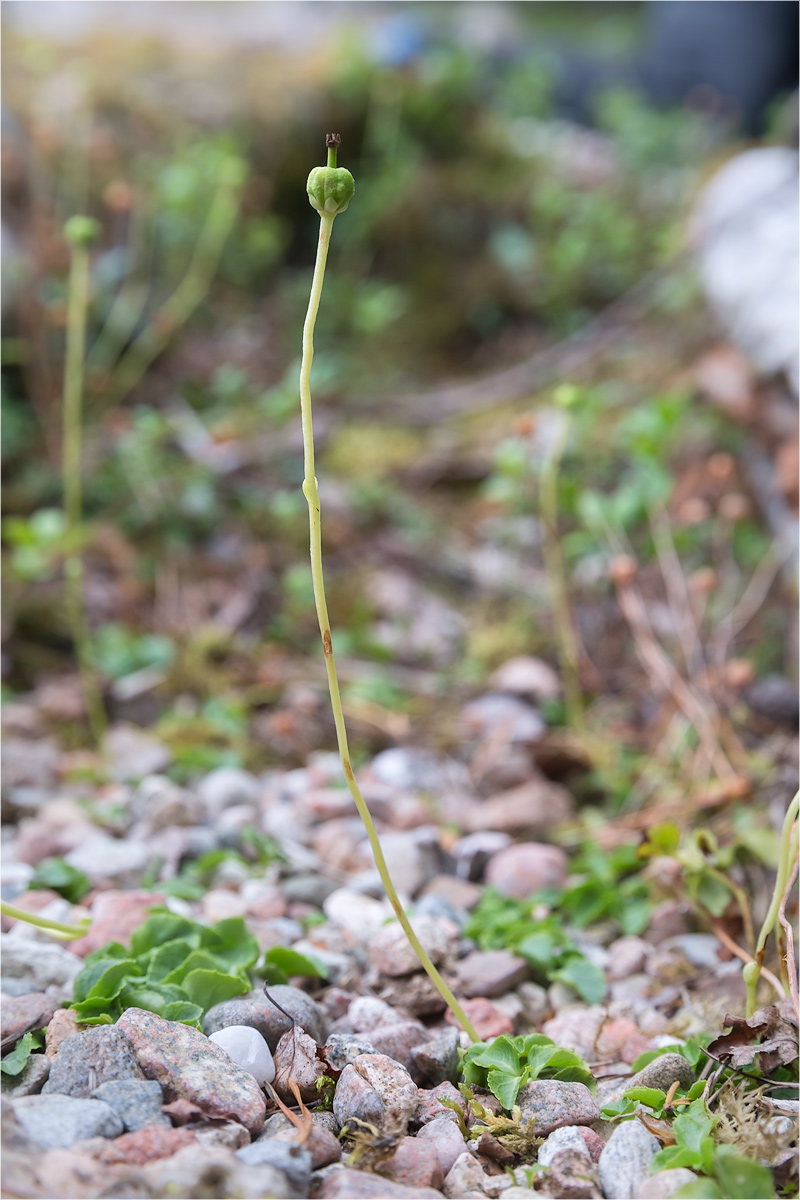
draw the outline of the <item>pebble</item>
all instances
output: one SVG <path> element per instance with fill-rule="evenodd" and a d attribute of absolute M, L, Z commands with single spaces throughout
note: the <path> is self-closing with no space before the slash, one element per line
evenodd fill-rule
<path fill-rule="evenodd" d="M 376 1052 L 375 1046 L 366 1038 L 357 1034 L 333 1033 L 329 1037 L 323 1049 L 325 1059 L 331 1069 L 340 1072 L 357 1057 L 362 1054 L 371 1054 Z"/>
<path fill-rule="evenodd" d="M 604 1092 L 603 1097 L 604 1102 L 621 1096 L 622 1092 L 632 1087 L 646 1087 L 657 1088 L 667 1092 L 675 1079 L 686 1089 L 690 1088 L 695 1079 L 694 1073 L 688 1061 L 678 1052 L 664 1054 L 654 1059 L 639 1071 L 625 1080 L 612 1091 Z"/>
<path fill-rule="evenodd" d="M 441 874 L 435 876 L 427 885 L 421 898 L 416 905 L 416 912 L 437 916 L 443 915 L 448 916 L 461 928 L 469 919 L 469 912 L 479 903 L 484 889 L 479 885 L 453 875 Z"/>
<path fill-rule="evenodd" d="M 152 1125 L 125 1134 L 98 1147 L 97 1151 L 93 1156 L 106 1165 L 120 1164 L 143 1165 L 156 1160 L 168 1158 L 187 1147 L 195 1147 L 197 1143 L 195 1132 L 185 1128 L 172 1128 L 167 1118 L 167 1125 Z M 88 1145 L 84 1143 L 79 1149 L 89 1149 Z"/>
<path fill-rule="evenodd" d="M 87 1099 L 99 1084 L 117 1080 L 144 1080 L 144 1074 L 134 1055 L 130 1041 L 119 1026 L 100 1025 L 90 1027 L 63 1040 L 51 1062 L 49 1077 L 43 1088 L 45 1094 L 58 1093 Z"/>
<path fill-rule="evenodd" d="M 379 1165 L 379 1172 L 400 1185 L 412 1188 L 440 1188 L 444 1177 L 435 1148 L 427 1142 L 413 1137 L 403 1137 L 397 1144 L 392 1154 L 382 1159 Z"/>
<path fill-rule="evenodd" d="M 460 713 L 460 720 L 467 738 L 491 738 L 508 746 L 518 743 L 525 745 L 540 739 L 546 728 L 544 720 L 536 710 L 519 698 L 499 692 L 488 692 L 463 706 Z"/>
<path fill-rule="evenodd" d="M 290 1200 L 300 1195 L 292 1187 L 283 1172 L 267 1164 L 252 1168 L 241 1161 L 233 1151 L 220 1146 L 190 1145 L 167 1158 L 146 1164 L 141 1170 L 147 1190 L 143 1194 L 152 1196 L 193 1197 L 282 1197 Z"/>
<path fill-rule="evenodd" d="M 380 928 L 370 941 L 369 958 L 373 967 L 384 975 L 395 977 L 423 970 L 416 953 L 399 923 L 394 922 Z M 421 944 L 435 965 L 439 965 L 449 950 L 454 949 L 454 938 L 449 923 L 430 916 L 418 916 L 411 919 L 411 925 Z"/>
<path fill-rule="evenodd" d="M 391 908 L 384 902 L 356 892 L 347 888 L 340 888 L 330 893 L 322 904 L 323 911 L 330 920 L 349 935 L 353 942 L 367 944 L 383 925 L 391 913 Z"/>
<path fill-rule="evenodd" d="M 152 856 L 152 848 L 148 843 L 128 837 L 120 840 L 103 833 L 97 833 L 82 840 L 80 844 L 63 856 L 68 865 L 84 873 L 92 880 L 113 883 L 121 887 L 136 885 Z"/>
<path fill-rule="evenodd" d="M 445 1178 L 442 1189 L 445 1196 L 454 1199 L 474 1195 L 480 1195 L 485 1194 L 485 1186 L 489 1177 L 484 1173 L 479 1161 L 468 1151 L 459 1155 Z"/>
<path fill-rule="evenodd" d="M 261 1087 L 266 1083 L 271 1083 L 275 1077 L 275 1065 L 269 1048 L 263 1036 L 251 1026 L 235 1025 L 229 1026 L 209 1035 L 209 1040 L 220 1046 L 237 1064 L 252 1075 Z"/>
<path fill-rule="evenodd" d="M 202 805 L 197 796 L 180 787 L 163 775 L 151 774 L 143 778 L 130 803 L 130 807 L 138 820 L 143 822 L 148 834 L 176 827 L 193 827 L 202 823 L 204 814 Z"/>
<path fill-rule="evenodd" d="M 19 996 L 3 998 L 1 1021 L 1 1034 L 3 1041 L 10 1038 L 17 1039 L 27 1030 L 45 1028 L 55 1012 L 61 1006 L 58 998 L 43 992 L 31 992 Z"/>
<path fill-rule="evenodd" d="M 197 788 L 198 796 L 204 806 L 209 819 L 215 821 L 226 808 L 242 804 L 257 804 L 261 793 L 261 785 L 256 777 L 238 767 L 224 766 L 213 770 L 201 780 Z"/>
<path fill-rule="evenodd" d="M 233 1025 L 250 1026 L 258 1031 L 266 1041 L 270 1051 L 274 1052 L 280 1039 L 291 1027 L 291 1021 L 274 1005 L 268 1000 L 262 990 L 256 990 L 250 994 L 225 1001 L 210 1008 L 203 1021 L 203 1029 L 207 1036 Z M 276 985 L 269 989 L 272 996 L 319 1045 L 325 1044 L 328 1025 L 327 1017 L 321 1006 L 302 990 L 288 985 Z"/>
<path fill-rule="evenodd" d="M 155 1079 L 162 1085 L 167 1102 L 183 1097 L 202 1109 L 208 1117 L 238 1120 L 254 1135 L 264 1123 L 266 1107 L 263 1095 L 253 1076 L 231 1061 L 227 1054 L 196 1030 L 176 1022 L 171 1022 L 138 1008 L 130 1008 L 119 1018 L 116 1028 L 127 1034 L 140 1065 L 148 1078 Z"/>
<path fill-rule="evenodd" d="M 378 780 L 401 790 L 410 790 L 433 791 L 441 787 L 446 775 L 445 768 L 431 751 L 410 747 L 392 747 L 377 754 L 370 765 L 370 774 Z"/>
<path fill-rule="evenodd" d="M 609 945 L 608 949 L 610 961 L 606 970 L 607 977 L 610 981 L 623 980 L 631 976 L 642 972 L 652 949 L 644 939 L 631 935 L 618 938 Z"/>
<path fill-rule="evenodd" d="M 61 989 L 71 997 L 73 982 L 84 966 L 82 959 L 60 945 L 52 943 L 41 943 L 30 940 L 14 940 L 11 934 L 3 934 L 0 940 L 3 981 L 1 989 L 8 994 L 19 996 L 28 993 L 41 993 L 52 987 Z"/>
<path fill-rule="evenodd" d="M 311 872 L 304 872 L 300 871 L 281 882 L 281 888 L 287 903 L 299 902 L 308 904 L 315 908 L 323 908 L 325 900 L 337 890 L 337 884 L 321 875 Z"/>
<path fill-rule="evenodd" d="M 152 1126 L 172 1126 L 169 1117 L 162 1111 L 163 1095 L 161 1087 L 156 1080 L 134 1079 L 119 1079 L 103 1082 L 91 1092 L 91 1097 L 105 1102 L 115 1111 L 122 1121 L 125 1131 L 130 1133 Z"/>
<path fill-rule="evenodd" d="M 530 973 L 530 967 L 525 960 L 507 950 L 501 949 L 487 951 L 475 950 L 459 961 L 456 968 L 459 995 L 467 997 L 481 996 L 490 997 L 501 996 L 525 980 Z"/>
<path fill-rule="evenodd" d="M 559 1152 L 552 1158 L 549 1169 L 539 1186 L 540 1194 L 562 1200 L 589 1200 L 600 1195 L 597 1185 L 596 1172 L 593 1164 L 586 1154 L 576 1148 L 568 1148 Z"/>
<path fill-rule="evenodd" d="M 646 933 L 648 942 L 652 945 L 656 945 L 671 937 L 681 935 L 689 932 L 688 916 L 689 910 L 688 905 L 672 900 L 668 900 L 663 902 L 654 909 L 647 927 Z"/>
<path fill-rule="evenodd" d="M 147 919 L 149 909 L 164 903 L 165 896 L 151 891 L 124 891 L 113 889 L 97 893 L 90 910 L 92 922 L 88 932 L 83 938 L 70 943 L 70 950 L 81 958 L 105 945 L 110 939 L 128 945 L 132 933 Z"/>
<path fill-rule="evenodd" d="M 567 1149 L 575 1150 L 588 1158 L 592 1157 L 584 1139 L 581 1134 L 581 1127 L 575 1125 L 559 1127 L 552 1132 L 538 1149 L 537 1160 L 541 1166 L 548 1167 L 556 1155 Z"/>
<path fill-rule="evenodd" d="M 466 826 L 469 831 L 494 830 L 509 833 L 540 835 L 569 818 L 575 809 L 569 792 L 562 786 L 544 779 L 529 779 L 515 787 L 499 792 L 469 809 L 467 815 Z"/>
<path fill-rule="evenodd" d="M 22 1096 L 39 1094 L 49 1075 L 50 1061 L 45 1054 L 31 1054 L 28 1059 L 22 1071 L 16 1075 L 2 1074 L 1 1086 L 3 1095 L 12 1098 Z"/>
<path fill-rule="evenodd" d="M 528 980 L 519 985 L 516 991 L 522 1003 L 522 1016 L 533 1026 L 537 1026 L 550 1011 L 550 1005 L 547 990 L 543 987 Z"/>
<path fill-rule="evenodd" d="M 76 1013 L 71 1009 L 58 1009 L 53 1015 L 47 1027 L 45 1035 L 45 1053 L 48 1058 L 54 1058 L 61 1044 L 65 1039 L 78 1033 L 82 1028 L 79 1024 Z"/>
<path fill-rule="evenodd" d="M 533 1130 L 537 1136 L 544 1136 L 562 1125 L 589 1125 L 600 1118 L 600 1107 L 595 1097 L 584 1084 L 573 1082 L 563 1082 L 555 1080 L 536 1080 L 526 1084 L 520 1089 L 517 1100 L 524 1122 L 533 1118 Z"/>
<path fill-rule="evenodd" d="M 425 1089 L 419 1089 L 418 1094 L 419 1098 L 417 1107 L 413 1116 L 414 1125 L 424 1125 L 434 1120 L 446 1120 L 457 1123 L 457 1115 L 453 1109 L 442 1104 L 441 1100 L 446 1099 L 455 1103 L 465 1119 L 467 1115 L 467 1108 L 465 1099 L 452 1083 L 446 1081 L 429 1090 Z"/>
<path fill-rule="evenodd" d="M 463 1001 L 461 1007 L 481 1040 L 487 1040 L 505 1034 L 513 1034 L 514 1030 L 513 1021 L 493 1005 L 487 997 L 475 997 Z M 445 1020 L 454 1025 L 458 1024 L 453 1014 L 448 1010 Z"/>
<path fill-rule="evenodd" d="M 235 1151 L 245 1145 L 249 1145 L 251 1140 L 248 1132 L 242 1125 L 235 1121 L 215 1121 L 209 1122 L 192 1123 L 192 1131 L 199 1142 L 204 1145 L 226 1147 Z"/>
<path fill-rule="evenodd" d="M 419 1102 L 418 1091 L 406 1069 L 385 1055 L 359 1055 L 352 1064 L 346 1066 L 337 1084 L 333 1104 L 333 1112 L 341 1126 L 351 1118 L 356 1118 L 377 1126 L 385 1136 L 404 1135 Z"/>
<path fill-rule="evenodd" d="M 315 1193 L 318 1200 L 417 1200 L 441 1200 L 442 1192 L 432 1188 L 407 1187 L 371 1173 L 350 1168 L 334 1168 L 327 1176 L 319 1189 Z"/>
<path fill-rule="evenodd" d="M 370 1039 L 377 1053 L 386 1055 L 405 1066 L 416 1083 L 421 1083 L 423 1077 L 417 1066 L 414 1051 L 428 1041 L 428 1030 L 420 1021 L 410 1020 L 379 1027 L 370 1032 Z"/>
<path fill-rule="evenodd" d="M 391 1006 L 379 998 L 370 996 L 356 997 L 350 1004 L 347 1013 L 347 1021 L 355 1033 L 369 1033 L 374 1029 L 402 1022 L 405 1018 Z"/>
<path fill-rule="evenodd" d="M 432 1085 L 436 1085 L 446 1081 L 455 1081 L 458 1076 L 459 1054 L 459 1039 L 457 1029 L 450 1027 L 441 1030 L 429 1038 L 427 1042 L 414 1048 L 411 1053 L 413 1063 L 423 1080 Z"/>
<path fill-rule="evenodd" d="M 711 969 L 719 968 L 721 964 L 719 953 L 722 947 L 720 941 L 712 934 L 692 933 L 678 935 L 667 939 L 661 943 L 660 950 L 668 951 L 675 949 L 680 950 L 694 967 Z"/>
<path fill-rule="evenodd" d="M 443 855 L 436 826 L 422 826 L 411 830 L 383 832 L 381 836 L 381 845 L 388 870 L 398 892 L 402 896 L 412 898 L 443 869 Z M 377 880 L 378 895 L 383 896 L 383 886 L 376 869 L 369 867 L 365 879 Z M 369 844 L 361 843 L 359 849 L 365 853 Z"/>
<path fill-rule="evenodd" d="M 604 1195 L 619 1200 L 633 1200 L 642 1182 L 649 1177 L 650 1164 L 660 1148 L 659 1140 L 651 1134 L 640 1121 L 634 1119 L 618 1124 L 612 1133 L 599 1159 L 598 1168 L 599 1181 Z"/>
<path fill-rule="evenodd" d="M 506 895 L 524 900 L 534 892 L 546 888 L 562 888 L 565 882 L 568 862 L 566 854 L 561 848 L 542 843 L 531 842 L 511 845 L 490 857 L 486 870 L 486 883 Z"/>
<path fill-rule="evenodd" d="M 122 1121 L 114 1110 L 104 1101 L 58 1094 L 54 1095 L 32 1095 L 20 1097 L 12 1102 L 15 1116 L 27 1135 L 36 1145 L 45 1150 L 71 1147 L 76 1141 L 95 1136 L 115 1138 L 124 1132 Z"/>
<path fill-rule="evenodd" d="M 280 1170 L 287 1178 L 295 1194 L 302 1196 L 309 1194 L 312 1165 L 312 1156 L 308 1149 L 277 1138 L 257 1141 L 236 1151 L 237 1158 L 250 1167 L 260 1167 L 266 1164 Z"/>
<path fill-rule="evenodd" d="M 420 972 L 411 975 L 395 978 L 383 976 L 380 997 L 390 1005 L 401 1007 L 412 1016 L 420 1017 L 438 1015 L 444 1013 L 446 1004 L 434 983 L 427 974 Z"/>
<path fill-rule="evenodd" d="M 308 1136 L 303 1144 L 310 1154 L 312 1170 L 318 1170 L 340 1160 L 342 1156 L 342 1146 L 336 1135 L 329 1129 L 319 1124 L 315 1121 Z M 298 1131 L 290 1124 L 289 1127 L 280 1129 L 272 1135 L 273 1140 L 283 1140 L 291 1143 L 297 1141 Z M 258 1144 L 262 1140 L 260 1136 L 254 1144 Z"/>
<path fill-rule="evenodd" d="M 417 1140 L 428 1142 L 434 1149 L 443 1178 L 448 1174 L 458 1157 L 468 1149 L 464 1138 L 455 1120 L 447 1120 L 435 1119 L 422 1126 L 417 1135 Z"/>
<path fill-rule="evenodd" d="M 658 1172 L 644 1179 L 639 1185 L 636 1195 L 636 1200 L 667 1200 L 681 1189 L 698 1182 L 698 1177 L 689 1168 L 674 1168 Z"/>
<path fill-rule="evenodd" d="M 542 1032 L 559 1046 L 573 1051 L 589 1061 L 593 1060 L 595 1043 L 606 1017 L 606 1009 L 600 1006 L 574 1005 L 561 1011 L 542 1025 Z"/>
<path fill-rule="evenodd" d="M 508 660 L 495 670 L 488 682 L 497 691 L 526 696 L 535 701 L 556 699 L 561 693 L 561 683 L 558 675 L 551 666 L 541 659 L 533 656 L 517 656 Z"/>
<path fill-rule="evenodd" d="M 128 725 L 118 725 L 111 729 L 106 736 L 104 746 L 112 776 L 119 781 L 136 780 L 162 771 L 171 763 L 172 755 L 165 745 L 150 734 L 134 726 Z"/>

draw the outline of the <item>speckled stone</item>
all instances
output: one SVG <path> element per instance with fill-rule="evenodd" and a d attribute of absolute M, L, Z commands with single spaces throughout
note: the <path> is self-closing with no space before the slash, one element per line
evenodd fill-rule
<path fill-rule="evenodd" d="M 487 1177 L 480 1164 L 474 1156 L 468 1151 L 458 1157 L 445 1178 L 442 1190 L 445 1196 L 454 1199 L 472 1195 L 483 1195 Z"/>
<path fill-rule="evenodd" d="M 291 1027 L 291 1021 L 268 1001 L 263 991 L 255 991 L 249 995 L 233 998 L 211 1007 L 203 1020 L 203 1030 L 207 1036 L 229 1026 L 236 1025 L 250 1026 L 258 1030 L 266 1041 L 270 1051 L 274 1052 L 280 1039 Z M 327 1036 L 328 1022 L 324 1009 L 301 989 L 287 985 L 277 985 L 270 988 L 270 993 L 318 1045 L 324 1045 Z"/>
<path fill-rule="evenodd" d="M 355 1034 L 336 1033 L 330 1035 L 323 1049 L 325 1060 L 333 1070 L 340 1072 L 360 1054 L 376 1053 L 376 1047 L 365 1037 Z"/>
<path fill-rule="evenodd" d="M 581 1135 L 580 1127 L 574 1126 L 562 1126 L 553 1131 L 539 1148 L 537 1156 L 537 1160 L 541 1166 L 547 1167 L 558 1153 L 566 1149 L 574 1149 L 590 1159 L 590 1153 L 585 1141 Z"/>
<path fill-rule="evenodd" d="M 122 1120 L 126 1132 L 134 1132 L 154 1125 L 171 1127 L 170 1118 L 162 1111 L 163 1095 L 160 1084 L 156 1080 L 136 1079 L 123 1079 L 104 1082 L 92 1091 L 91 1096 L 104 1101 L 110 1105 Z"/>
<path fill-rule="evenodd" d="M 156 1160 L 170 1157 L 188 1146 L 197 1146 L 197 1140 L 193 1132 L 185 1128 L 172 1128 L 168 1121 L 167 1126 L 153 1125 L 125 1134 L 115 1139 L 102 1148 L 96 1156 L 99 1161 L 108 1165 L 117 1164 L 143 1165 Z"/>
<path fill-rule="evenodd" d="M 236 1151 L 236 1156 L 245 1164 L 252 1167 L 268 1165 L 282 1171 L 288 1180 L 295 1194 L 305 1196 L 309 1193 L 312 1164 L 311 1154 L 307 1148 L 276 1138 L 256 1141 Z"/>
<path fill-rule="evenodd" d="M 370 963 L 382 974 L 394 977 L 421 971 L 419 960 L 404 931 L 398 922 L 381 927 L 371 940 L 369 948 Z M 448 932 L 446 923 L 434 917 L 421 916 L 413 919 L 411 923 L 415 933 L 434 964 L 439 964 L 449 949 L 454 946 L 455 940 Z"/>
<path fill-rule="evenodd" d="M 606 1197 L 613 1197 L 617 1200 L 633 1200 L 641 1183 L 649 1177 L 650 1165 L 655 1155 L 660 1149 L 660 1143 L 639 1120 L 621 1122 L 613 1131 L 599 1159 L 598 1172 L 601 1188 Z"/>
<path fill-rule="evenodd" d="M 350 1168 L 338 1168 L 331 1171 L 324 1180 L 321 1187 L 316 1193 L 318 1200 L 417 1200 L 441 1200 L 442 1193 L 436 1189 L 428 1188 L 409 1187 L 395 1183 L 375 1174 Z"/>
<path fill-rule="evenodd" d="M 596 1169 L 589 1156 L 576 1148 L 566 1148 L 555 1154 L 550 1163 L 548 1171 L 539 1184 L 540 1194 L 562 1200 L 589 1200 L 600 1195 L 597 1185 Z"/>
<path fill-rule="evenodd" d="M 45 1053 L 48 1058 L 54 1058 L 63 1041 L 79 1032 L 81 1028 L 77 1020 L 76 1013 L 71 1009 L 58 1009 L 53 1015 L 47 1027 L 45 1037 Z"/>
<path fill-rule="evenodd" d="M 256 1167 L 247 1166 L 229 1149 L 220 1146 L 190 1145 L 167 1158 L 150 1163 L 139 1169 L 144 1177 L 146 1190 L 143 1195 L 182 1197 L 274 1197 L 291 1198 L 297 1195 L 283 1172 L 267 1164 Z"/>
<path fill-rule="evenodd" d="M 15 1116 L 29 1138 L 44 1150 L 65 1149 L 86 1138 L 97 1136 L 115 1138 L 123 1133 L 123 1126 L 119 1117 L 109 1105 L 102 1101 L 57 1094 L 53 1095 L 32 1095 L 18 1098 L 12 1102 Z"/>
<path fill-rule="evenodd" d="M 459 1048 L 459 1037 L 456 1028 L 450 1027 L 435 1034 L 424 1044 L 412 1050 L 412 1060 L 424 1082 L 435 1085 L 448 1081 L 454 1082 L 458 1078 Z"/>
<path fill-rule="evenodd" d="M 43 1088 L 44 1094 L 57 1093 L 87 1098 L 98 1085 L 113 1080 L 143 1080 L 145 1076 L 137 1061 L 125 1032 L 117 1026 L 102 1025 L 90 1027 L 64 1040 L 51 1062 L 49 1077 Z"/>
<path fill-rule="evenodd" d="M 545 1136 L 561 1126 L 572 1125 L 588 1125 L 600 1118 L 600 1109 L 596 1099 L 585 1085 L 575 1082 L 563 1082 L 555 1080 L 536 1080 L 523 1086 L 518 1094 L 517 1103 L 521 1108 L 523 1121 L 534 1119 L 533 1131 L 538 1136 Z"/>
<path fill-rule="evenodd" d="M 171 1022 L 138 1008 L 126 1010 L 115 1027 L 127 1034 L 138 1062 L 147 1078 L 156 1079 L 163 1087 L 166 1103 L 182 1097 L 197 1105 L 210 1117 L 238 1120 L 254 1135 L 264 1123 L 266 1108 L 264 1097 L 253 1076 L 233 1062 L 226 1053 L 196 1030 L 177 1022 Z"/>
<path fill-rule="evenodd" d="M 369 1039 L 373 1045 L 376 1053 L 385 1055 L 400 1063 L 408 1070 L 415 1082 L 419 1084 L 423 1081 L 423 1076 L 417 1066 L 414 1055 L 414 1049 L 427 1042 L 429 1035 L 426 1027 L 420 1022 L 411 1020 L 400 1022 L 376 1028 L 370 1032 Z"/>
<path fill-rule="evenodd" d="M 677 1191 L 686 1186 L 697 1182 L 698 1178 L 689 1168 L 674 1168 L 662 1171 L 648 1177 L 641 1182 L 636 1193 L 636 1200 L 669 1200 Z"/>
<path fill-rule="evenodd" d="M 2 1011 L 0 1023 L 0 1035 L 4 1041 L 8 1038 L 19 1039 L 27 1030 L 45 1028 L 60 1005 L 60 1000 L 56 997 L 40 992 L 31 992 L 23 995 L 3 998 Z"/>
<path fill-rule="evenodd" d="M 388 1025 L 402 1022 L 405 1018 L 385 1001 L 376 997 L 368 996 L 362 996 L 354 999 L 350 1004 L 346 1015 L 346 1019 L 354 1033 L 369 1033 L 374 1029 Z"/>
<path fill-rule="evenodd" d="M 688 1090 L 695 1081 L 694 1073 L 688 1061 L 678 1052 L 670 1052 L 655 1058 L 638 1072 L 622 1081 L 615 1081 L 615 1086 L 600 1089 L 602 1101 L 606 1103 L 621 1096 L 623 1092 L 633 1087 L 646 1087 L 657 1088 L 667 1092 L 676 1079 L 682 1087 Z"/>
<path fill-rule="evenodd" d="M 419 1130 L 416 1140 L 429 1143 L 435 1151 L 443 1177 L 448 1174 L 458 1157 L 468 1149 L 464 1138 L 455 1121 L 445 1120 L 432 1120 Z"/>
<path fill-rule="evenodd" d="M 357 1118 L 377 1126 L 386 1136 L 405 1134 L 408 1124 L 418 1105 L 419 1093 L 407 1070 L 385 1055 L 360 1055 L 352 1064 L 347 1066 L 338 1081 L 333 1103 L 333 1111 L 341 1126 L 351 1118 Z"/>
<path fill-rule="evenodd" d="M 382 1160 L 379 1166 L 380 1174 L 384 1175 L 396 1183 L 413 1188 L 440 1188 L 444 1179 L 444 1175 L 435 1146 L 428 1141 L 414 1137 L 403 1137 L 398 1143 L 393 1153 Z"/>
<path fill-rule="evenodd" d="M 529 964 L 523 959 L 507 950 L 502 949 L 486 951 L 475 950 L 457 963 L 458 995 L 466 997 L 485 996 L 490 997 L 501 996 L 528 978 L 530 974 Z"/>
<path fill-rule="evenodd" d="M 331 1130 L 315 1121 L 307 1138 L 303 1144 L 311 1157 L 311 1166 L 313 1170 L 318 1170 L 340 1160 L 342 1156 L 342 1144 Z M 279 1130 L 272 1135 L 275 1140 L 279 1140 L 293 1144 L 298 1141 L 298 1132 L 293 1125 Z M 258 1144 L 265 1139 L 260 1138 L 252 1144 Z"/>
<path fill-rule="evenodd" d="M 419 1089 L 418 1093 L 419 1099 L 417 1107 L 413 1115 L 413 1121 L 415 1125 L 424 1125 L 435 1120 L 448 1120 L 457 1124 L 458 1119 L 455 1110 L 440 1103 L 443 1098 L 455 1103 L 465 1119 L 467 1114 L 466 1100 L 452 1083 L 446 1081 L 429 1090 Z"/>

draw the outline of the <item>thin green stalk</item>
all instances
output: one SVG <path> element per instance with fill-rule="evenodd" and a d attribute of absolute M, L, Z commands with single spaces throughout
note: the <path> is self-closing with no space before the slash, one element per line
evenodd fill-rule
<path fill-rule="evenodd" d="M 756 992 L 762 969 L 766 944 L 770 931 L 774 929 L 776 938 L 780 946 L 780 906 L 798 850 L 798 834 L 794 827 L 800 811 L 800 792 L 797 792 L 788 807 L 781 832 L 778 869 L 771 902 L 756 943 L 754 961 L 745 965 L 743 972 L 747 994 L 747 1017 L 753 1016 L 757 1003 Z"/>
<path fill-rule="evenodd" d="M 82 403 L 84 388 L 86 325 L 89 294 L 89 246 L 97 231 L 97 224 L 86 217 L 73 217 L 66 225 L 65 232 L 71 247 L 65 362 L 63 386 L 63 485 L 66 528 L 66 554 L 64 567 L 67 613 L 78 663 L 87 715 L 95 745 L 101 745 L 107 729 L 106 715 L 98 682 L 84 604 L 84 575 L 81 543 L 82 501 Z"/>
<path fill-rule="evenodd" d="M 569 596 L 563 555 L 558 534 L 558 475 L 569 431 L 569 418 L 565 416 L 562 427 L 556 432 L 552 445 L 548 447 L 543 463 L 540 482 L 540 503 L 543 537 L 543 553 L 550 591 L 552 612 L 558 644 L 558 651 L 564 688 L 565 707 L 568 724 L 576 730 L 582 730 L 584 723 L 584 701 L 580 683 L 578 642 L 570 614 Z"/>
<path fill-rule="evenodd" d="M 314 597 L 324 652 L 329 689 L 340 757 L 347 784 L 366 831 L 380 877 L 391 905 L 421 964 L 461 1026 L 474 1042 L 480 1040 L 468 1018 L 421 944 L 400 902 L 389 873 L 372 816 L 356 781 L 351 761 L 332 644 L 330 624 L 323 579 L 320 502 L 314 466 L 314 451 L 310 378 L 313 358 L 313 334 L 320 301 L 333 222 L 336 215 L 347 207 L 352 191 L 351 176 L 348 196 L 336 195 L 335 188 L 341 182 L 327 177 L 319 177 L 319 206 L 315 202 L 311 178 L 308 190 L 313 204 L 320 212 L 320 231 L 310 297 L 303 333 L 300 391 L 304 457 L 304 474 L 303 491 L 309 507 L 310 553 Z M 336 162 L 337 135 L 328 135 L 328 166 L 317 171 L 338 173 Z M 325 199 L 333 188 L 335 203 L 326 211 Z"/>
<path fill-rule="evenodd" d="M 21 920 L 33 926 L 44 929 L 54 936 L 67 940 L 79 939 L 85 935 L 91 923 L 89 918 L 84 918 L 78 926 L 66 925 L 13 906 L 4 901 L 0 901 L 0 910 L 4 916 L 17 920 Z"/>

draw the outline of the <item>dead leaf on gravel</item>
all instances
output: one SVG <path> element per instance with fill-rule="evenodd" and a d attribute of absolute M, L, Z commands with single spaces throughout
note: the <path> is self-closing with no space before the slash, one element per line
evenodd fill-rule
<path fill-rule="evenodd" d="M 324 1065 L 317 1057 L 317 1047 L 313 1039 L 302 1031 L 301 1027 L 295 1026 L 280 1038 L 274 1054 L 275 1068 L 276 1072 L 273 1087 L 284 1098 L 292 1102 L 296 1100 L 290 1085 L 292 1081 L 296 1084 L 302 1099 L 306 1101 L 318 1099 L 316 1082 L 324 1072 Z"/>
<path fill-rule="evenodd" d="M 748 1019 L 726 1015 L 723 1024 L 730 1027 L 730 1032 L 722 1035 L 709 1044 L 708 1050 L 711 1055 L 732 1067 L 744 1067 L 752 1064 L 758 1054 L 762 1071 L 767 1075 L 778 1066 L 792 1063 L 798 1056 L 798 1038 L 795 1026 L 787 1020 L 778 1007 L 770 1006 L 758 1010 Z"/>

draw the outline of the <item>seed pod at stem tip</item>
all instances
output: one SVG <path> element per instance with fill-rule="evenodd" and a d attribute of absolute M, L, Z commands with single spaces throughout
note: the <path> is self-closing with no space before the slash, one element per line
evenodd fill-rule
<path fill-rule="evenodd" d="M 64 227 L 64 235 L 67 241 L 73 246 L 89 246 L 98 238 L 101 228 L 98 221 L 85 215 L 76 215 L 68 219 Z"/>
<path fill-rule="evenodd" d="M 341 138 L 339 134 L 326 134 L 326 144 L 328 153 L 327 166 L 314 168 L 308 177 L 307 190 L 312 207 L 321 214 L 334 216 L 345 211 L 354 193 L 355 187 L 353 176 L 348 170 L 337 166 L 337 156 Z"/>

